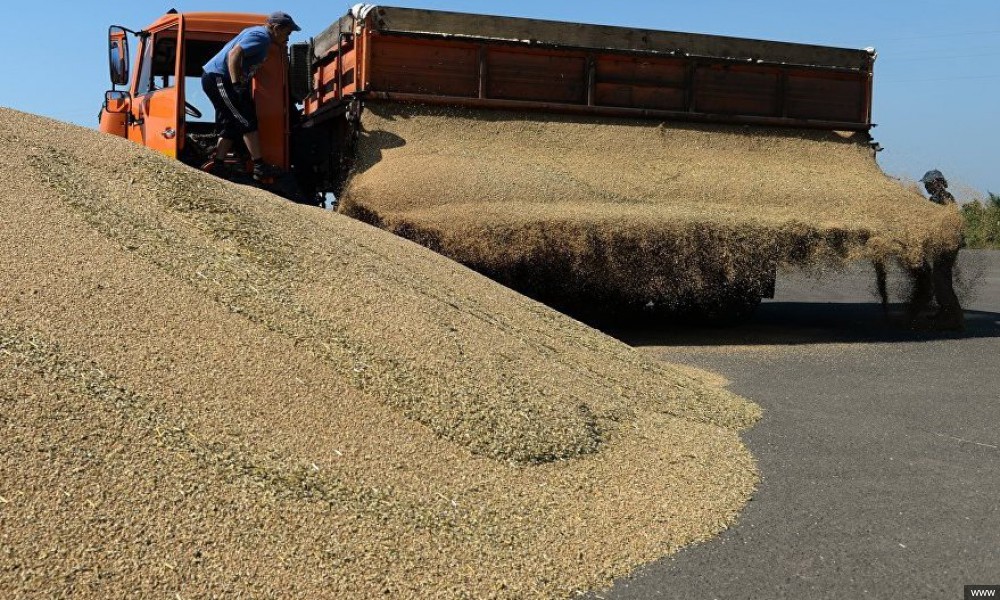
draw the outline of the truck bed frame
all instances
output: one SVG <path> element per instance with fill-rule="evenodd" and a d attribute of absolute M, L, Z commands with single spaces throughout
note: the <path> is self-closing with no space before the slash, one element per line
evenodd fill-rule
<path fill-rule="evenodd" d="M 874 51 L 848 49 L 692 34 L 365 5 L 340 19 L 312 41 L 310 93 L 305 103 L 306 118 L 319 118 L 359 94 L 367 101 L 413 102 L 511 110 L 533 110 L 618 117 L 748 124 L 867 132 L 871 127 Z"/>

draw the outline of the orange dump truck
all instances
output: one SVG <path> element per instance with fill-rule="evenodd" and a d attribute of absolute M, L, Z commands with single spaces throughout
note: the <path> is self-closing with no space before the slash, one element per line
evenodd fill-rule
<path fill-rule="evenodd" d="M 353 147 L 364 106 L 379 102 L 401 102 L 671 121 L 692 121 L 867 132 L 871 127 L 874 52 L 716 36 L 365 5 L 360 4 L 310 41 L 287 49 L 274 46 L 254 85 L 264 159 L 294 174 L 296 192 L 286 186 L 276 190 L 304 202 L 321 202 L 326 193 L 338 194 L 351 171 Z M 179 13 L 173 10 L 140 32 L 116 26 L 110 29 L 109 42 L 112 89 L 107 92 L 100 119 L 102 131 L 122 136 L 196 166 L 214 149 L 216 135 L 211 104 L 201 93 L 202 66 L 243 28 L 264 23 L 266 16 L 225 13 Z M 137 44 L 134 62 L 129 59 L 130 39 Z"/>

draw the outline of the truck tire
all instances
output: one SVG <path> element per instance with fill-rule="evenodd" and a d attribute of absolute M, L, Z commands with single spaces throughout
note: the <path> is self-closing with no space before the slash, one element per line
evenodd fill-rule
<path fill-rule="evenodd" d="M 289 57 L 289 88 L 291 97 L 295 103 L 302 103 L 312 90 L 311 69 L 311 55 L 312 49 L 310 43 L 297 43 L 291 45 Z"/>

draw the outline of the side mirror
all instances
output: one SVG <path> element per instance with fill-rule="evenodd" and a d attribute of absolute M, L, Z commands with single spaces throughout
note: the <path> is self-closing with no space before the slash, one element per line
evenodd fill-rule
<path fill-rule="evenodd" d="M 121 90 L 110 90 L 105 93 L 104 112 L 118 114 L 130 112 L 131 104 L 131 96 L 127 91 Z"/>
<path fill-rule="evenodd" d="M 112 85 L 127 85 L 129 81 L 129 49 L 127 31 L 125 28 L 118 26 L 113 26 L 109 28 L 109 56 L 110 76 Z"/>

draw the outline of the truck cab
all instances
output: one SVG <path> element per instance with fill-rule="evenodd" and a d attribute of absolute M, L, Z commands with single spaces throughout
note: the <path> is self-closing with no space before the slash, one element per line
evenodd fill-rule
<path fill-rule="evenodd" d="M 204 12 L 183 14 L 172 10 L 144 30 L 134 31 L 116 25 L 109 29 L 109 55 L 112 89 L 106 93 L 100 116 L 100 131 L 128 139 L 194 166 L 199 166 L 213 153 L 217 142 L 214 108 L 202 89 L 203 66 L 243 29 L 266 23 L 266 15 Z M 288 65 L 287 48 L 274 44 L 270 49 L 268 58 L 254 80 L 253 93 L 257 108 L 264 161 L 286 170 L 290 168 Z M 130 41 L 135 43 L 134 61 L 129 59 Z M 237 154 L 245 150 L 239 141 Z"/>

